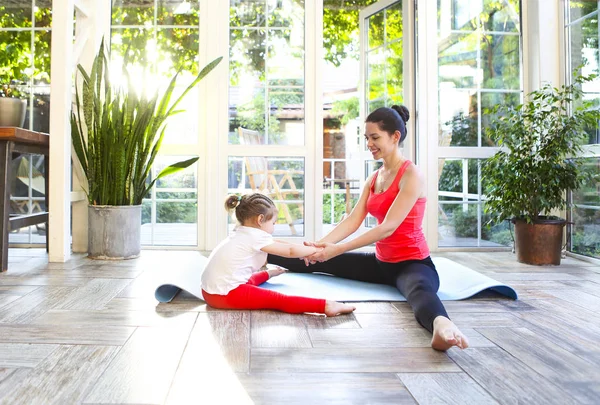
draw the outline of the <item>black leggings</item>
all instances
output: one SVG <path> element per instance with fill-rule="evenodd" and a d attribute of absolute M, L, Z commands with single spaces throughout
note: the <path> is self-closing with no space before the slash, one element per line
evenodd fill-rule
<path fill-rule="evenodd" d="M 288 269 L 293 272 L 308 273 L 316 272 L 325 273 L 344 278 L 361 281 L 395 286 L 405 298 L 414 311 L 416 319 L 423 327 L 432 332 L 434 319 L 438 316 L 448 317 L 446 310 L 436 294 L 439 287 L 439 276 L 430 257 L 420 260 L 411 260 L 394 263 L 383 262 L 378 260 L 373 253 L 348 252 L 324 262 L 319 262 L 305 267 L 304 261 L 296 258 L 292 259 L 272 255 L 268 255 L 268 262 Z"/>

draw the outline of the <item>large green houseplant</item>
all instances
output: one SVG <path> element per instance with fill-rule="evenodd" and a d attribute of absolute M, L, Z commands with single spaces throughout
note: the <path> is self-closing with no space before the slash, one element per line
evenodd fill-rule
<path fill-rule="evenodd" d="M 496 154 L 484 162 L 482 172 L 486 198 L 486 211 L 496 216 L 497 221 L 510 219 L 515 225 L 515 247 L 518 261 L 531 264 L 560 264 L 560 258 L 565 220 L 551 214 L 567 206 L 567 191 L 578 189 L 588 176 L 583 168 L 581 159 L 577 159 L 587 129 L 597 129 L 600 112 L 590 101 L 582 100 L 581 84 L 595 79 L 596 75 L 584 76 L 577 74 L 572 84 L 556 88 L 547 84 L 527 95 L 525 103 L 517 106 L 503 105 L 497 106 L 489 112 L 494 117 L 486 133 L 502 148 Z"/>
<path fill-rule="evenodd" d="M 179 72 L 171 80 L 166 90 L 161 94 L 157 91 L 153 95 L 139 94 L 129 79 L 127 89 L 113 87 L 111 83 L 108 56 L 102 43 L 89 73 L 79 64 L 78 69 L 83 79 L 82 90 L 76 89 L 75 107 L 71 114 L 72 144 L 88 184 L 87 195 L 90 206 L 89 210 L 88 255 L 94 258 L 129 258 L 139 256 L 140 248 L 141 203 L 158 179 L 184 169 L 197 161 L 197 157 L 173 164 L 163 169 L 155 178 L 151 179 L 151 168 L 160 149 L 164 137 L 167 119 L 180 111 L 175 109 L 186 94 L 200 82 L 223 58 L 217 58 L 204 67 L 178 98 L 171 100 Z M 123 68 L 124 77 L 128 78 L 125 61 Z"/>

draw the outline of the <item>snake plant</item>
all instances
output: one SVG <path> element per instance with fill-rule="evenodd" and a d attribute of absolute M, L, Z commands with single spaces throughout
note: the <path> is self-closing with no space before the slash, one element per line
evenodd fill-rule
<path fill-rule="evenodd" d="M 184 96 L 218 65 L 222 58 L 217 58 L 204 67 L 176 101 L 170 102 L 179 72 L 171 79 L 168 87 L 161 96 L 158 91 L 149 96 L 143 93 L 138 95 L 130 79 L 127 89 L 113 88 L 110 81 L 109 60 L 102 40 L 99 51 L 94 60 L 90 74 L 79 64 L 78 69 L 83 79 L 81 94 L 76 85 L 75 107 L 71 113 L 72 144 L 88 183 L 87 192 L 89 203 L 93 205 L 139 205 L 158 179 L 184 169 L 197 161 L 197 157 L 175 163 L 163 169 L 154 179 L 150 178 L 151 168 L 160 149 L 164 137 L 167 118 L 181 111 L 175 109 Z M 122 69 L 127 78 L 126 65 Z"/>

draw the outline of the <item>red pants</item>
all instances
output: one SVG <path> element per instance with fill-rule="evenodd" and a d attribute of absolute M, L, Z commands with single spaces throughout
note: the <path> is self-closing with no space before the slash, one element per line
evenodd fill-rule
<path fill-rule="evenodd" d="M 290 296 L 258 287 L 261 284 L 268 280 L 269 276 L 267 271 L 261 271 L 253 274 L 246 284 L 237 287 L 226 295 L 210 294 L 203 290 L 202 293 L 205 301 L 212 307 L 222 309 L 270 309 L 277 310 L 289 313 L 302 313 L 306 312 L 319 313 L 324 313 L 326 300 L 322 299 L 318 299 L 295 296 Z"/>

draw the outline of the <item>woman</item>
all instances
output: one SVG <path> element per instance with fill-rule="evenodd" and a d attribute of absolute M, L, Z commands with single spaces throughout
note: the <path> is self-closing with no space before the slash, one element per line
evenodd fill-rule
<path fill-rule="evenodd" d="M 404 295 L 411 306 L 419 323 L 433 334 L 431 344 L 434 349 L 445 351 L 454 345 L 462 349 L 468 347 L 468 341 L 450 319 L 443 305 L 436 294 L 439 287 L 439 277 L 429 254 L 429 250 L 421 228 L 426 204 L 424 179 L 415 165 L 400 154 L 399 145 L 406 137 L 406 122 L 410 119 L 407 107 L 394 105 L 390 108 L 384 107 L 377 109 L 367 117 L 365 139 L 374 159 L 383 159 L 383 166 L 367 179 L 360 198 L 351 213 L 326 236 L 317 243 L 305 243 L 324 249 L 305 258 L 306 266 L 310 262 L 313 266 L 307 267 L 297 260 L 268 255 L 268 262 L 287 268 L 294 272 L 322 272 L 345 278 L 368 282 L 393 285 Z M 368 212 L 378 220 L 378 225 L 349 242 L 339 243 L 357 230 L 364 220 Z M 355 249 L 372 244 L 376 244 L 376 253 L 349 252 Z"/>

